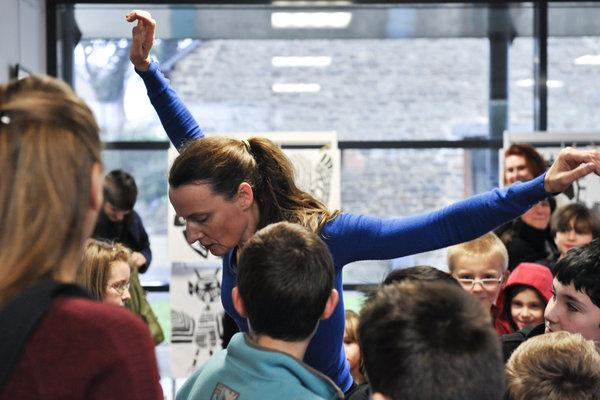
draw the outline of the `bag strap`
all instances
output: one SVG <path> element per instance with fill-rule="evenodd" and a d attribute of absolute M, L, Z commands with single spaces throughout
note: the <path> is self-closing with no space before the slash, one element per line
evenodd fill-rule
<path fill-rule="evenodd" d="M 66 283 L 50 280 L 43 280 L 29 286 L 8 300 L 0 311 L 0 361 L 0 393 L 1 393 L 12 369 L 18 358 L 24 345 L 38 323 L 46 313 L 55 297 L 60 296 L 91 298 L 89 292 L 76 284 Z"/>

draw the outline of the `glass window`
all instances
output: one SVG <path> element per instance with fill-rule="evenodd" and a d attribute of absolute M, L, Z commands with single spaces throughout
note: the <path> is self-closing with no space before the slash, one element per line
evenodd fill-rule
<path fill-rule="evenodd" d="M 534 127 L 534 92 L 533 88 L 534 84 L 533 71 L 534 47 L 534 42 L 532 37 L 517 37 L 513 41 L 510 47 L 509 66 L 509 131 L 528 132 L 533 131 Z"/>
<path fill-rule="evenodd" d="M 149 237 L 153 258 L 151 265 L 145 273 L 140 275 L 140 279 L 145 283 L 153 281 L 168 282 L 170 275 L 170 267 L 167 254 L 167 206 L 168 202 L 167 193 L 167 150 L 103 150 L 102 155 L 105 172 L 120 168 L 133 176 L 138 188 L 138 196 L 134 209 L 140 214 Z"/>
<path fill-rule="evenodd" d="M 347 150 L 343 151 L 341 176 L 342 186 L 342 209 L 347 212 L 370 215 L 387 218 L 416 215 L 438 209 L 467 197 L 472 180 L 481 175 L 488 176 L 485 164 L 479 163 L 478 171 L 472 171 L 470 167 L 472 158 L 481 156 L 481 150 L 473 151 L 458 149 L 374 149 L 372 150 Z M 446 270 L 445 249 L 408 256 L 397 260 L 356 263 L 344 268 L 344 282 L 356 284 L 377 283 L 391 269 L 419 265 L 429 265 Z"/>
<path fill-rule="evenodd" d="M 180 60 L 169 74 L 173 86 L 206 130 L 212 132 L 316 131 L 337 130 L 339 140 L 454 140 L 487 135 L 488 93 L 487 89 L 488 59 L 487 40 L 482 38 L 444 38 L 434 39 L 417 38 L 409 39 L 363 40 L 356 39 L 334 40 L 317 39 L 303 40 L 205 40 Z"/>
<path fill-rule="evenodd" d="M 547 130 L 551 132 L 597 132 L 600 125 L 600 116 L 597 112 L 600 102 L 600 28 L 596 22 L 600 17 L 600 4 L 593 2 L 549 2 L 548 7 L 548 119 Z"/>
<path fill-rule="evenodd" d="M 166 141 L 166 136 L 146 94 L 146 90 L 141 80 L 134 71 L 129 59 L 130 38 L 112 39 L 93 38 L 81 40 L 75 48 L 74 55 L 75 70 L 74 79 L 74 89 L 89 105 L 98 121 L 101 131 L 101 139 L 106 142 L 115 141 Z M 152 53 L 159 61 L 167 61 L 190 45 L 194 41 L 188 40 L 157 40 Z"/>

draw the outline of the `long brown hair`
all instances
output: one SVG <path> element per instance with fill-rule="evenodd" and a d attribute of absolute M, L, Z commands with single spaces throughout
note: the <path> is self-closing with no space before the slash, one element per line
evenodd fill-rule
<path fill-rule="evenodd" d="M 0 304 L 23 288 L 43 278 L 53 278 L 60 275 L 66 265 L 77 261 L 86 234 L 85 223 L 90 204 L 91 177 L 93 165 L 100 162 L 100 143 L 97 125 L 90 110 L 68 85 L 54 78 L 46 76 L 30 76 L 20 80 L 12 80 L 0 86 Z"/>
<path fill-rule="evenodd" d="M 231 200 L 236 194 L 241 183 L 246 182 L 252 187 L 255 199 L 259 208 L 259 222 L 256 230 L 275 222 L 286 221 L 302 225 L 316 232 L 320 232 L 324 224 L 337 216 L 339 211 L 330 212 L 325 204 L 298 188 L 295 183 L 292 163 L 275 143 L 266 138 L 256 137 L 248 139 L 248 147 L 244 141 L 221 137 L 210 137 L 197 140 L 188 145 L 175 160 L 170 170 L 169 179 L 170 186 L 175 188 L 188 184 L 203 182 L 209 185 L 213 193 L 223 196 L 227 200 Z"/>

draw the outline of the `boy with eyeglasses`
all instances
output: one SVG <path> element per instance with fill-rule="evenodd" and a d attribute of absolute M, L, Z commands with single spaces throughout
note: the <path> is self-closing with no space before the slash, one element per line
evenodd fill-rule
<path fill-rule="evenodd" d="M 600 343 L 600 239 L 595 239 L 589 243 L 573 248 L 557 261 L 553 268 L 554 277 L 553 284 L 553 295 L 546 307 L 544 315 L 545 323 L 532 327 L 527 327 L 515 333 L 503 336 L 501 338 L 505 361 L 520 344 L 531 337 L 550 332 L 565 331 L 572 333 L 579 333 L 585 338 Z"/>
<path fill-rule="evenodd" d="M 508 275 L 508 254 L 505 246 L 502 242 L 492 231 L 476 239 L 449 247 L 447 253 L 448 267 L 451 274 L 461 285 L 463 289 L 475 296 L 494 317 L 496 312 L 495 302 L 498 295 L 506 283 Z"/>

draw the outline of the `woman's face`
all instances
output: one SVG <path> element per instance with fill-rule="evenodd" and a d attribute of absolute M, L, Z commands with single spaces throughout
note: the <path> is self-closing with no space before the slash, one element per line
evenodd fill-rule
<path fill-rule="evenodd" d="M 574 247 L 584 244 L 588 243 L 593 240 L 593 236 L 591 232 L 585 232 L 581 230 L 576 228 L 573 219 L 569 223 L 569 229 L 564 231 L 557 231 L 554 238 L 555 243 L 562 256 L 569 250 Z"/>
<path fill-rule="evenodd" d="M 551 213 L 551 209 L 549 201 L 545 200 L 539 202 L 531 208 L 521 216 L 522 221 L 531 226 L 538 229 L 545 229 L 548 225 L 550 221 Z"/>
<path fill-rule="evenodd" d="M 542 302 L 535 289 L 524 289 L 511 299 L 510 309 L 511 315 L 513 321 L 519 330 L 527 326 L 536 326 L 544 321 L 545 302 Z"/>
<path fill-rule="evenodd" d="M 130 277 L 130 267 L 128 263 L 121 261 L 114 261 L 111 265 L 104 298 L 102 302 L 119 306 L 124 306 L 125 302 L 131 298 L 128 288 Z"/>
<path fill-rule="evenodd" d="M 519 155 L 510 155 L 505 158 L 505 165 L 504 180 L 506 185 L 510 185 L 517 181 L 526 181 L 534 178 L 532 174 L 527 165 L 525 156 Z"/>
<path fill-rule="evenodd" d="M 183 185 L 169 190 L 169 198 L 177 214 L 186 220 L 186 234 L 187 240 L 191 244 L 197 241 L 215 256 L 222 256 L 237 245 L 243 244 L 255 231 L 256 227 L 251 221 L 246 211 L 249 207 L 247 198 L 238 194 L 231 200 L 227 200 L 222 196 L 214 194 L 208 185 L 203 183 Z"/>
<path fill-rule="evenodd" d="M 360 374 L 360 350 L 359 346 L 357 342 L 352 340 L 349 335 L 345 331 L 343 340 L 345 353 L 350 366 L 350 372 L 354 378 L 355 373 Z"/>

